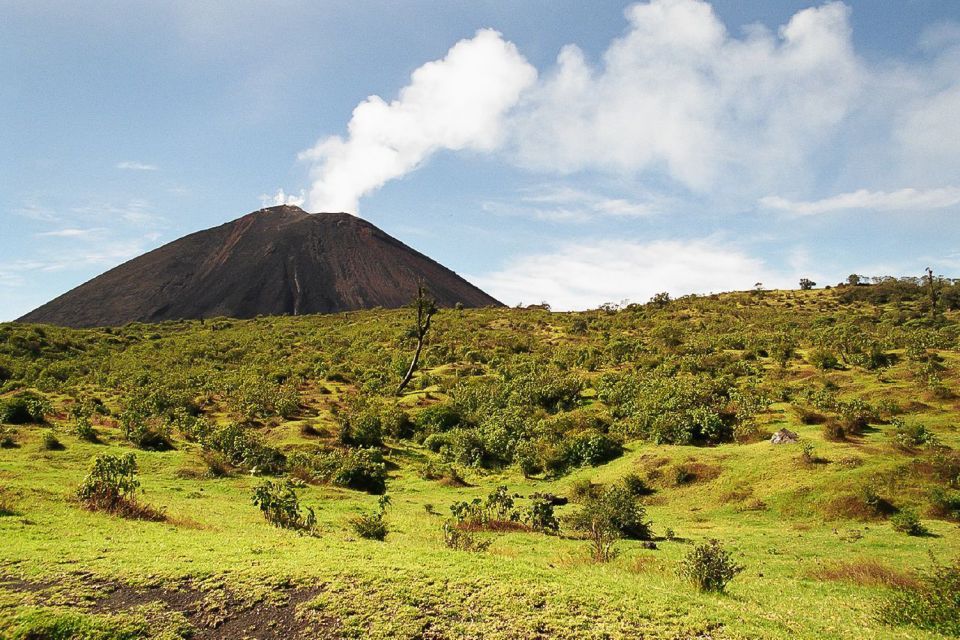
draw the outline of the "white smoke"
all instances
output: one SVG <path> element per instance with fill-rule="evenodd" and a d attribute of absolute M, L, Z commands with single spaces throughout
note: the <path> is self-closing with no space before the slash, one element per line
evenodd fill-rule
<path fill-rule="evenodd" d="M 499 147 L 503 139 L 505 114 L 516 105 L 522 92 L 536 81 L 537 72 L 519 52 L 496 31 L 485 29 L 454 45 L 443 59 L 426 63 L 413 72 L 410 83 L 400 91 L 398 99 L 388 103 L 378 96 L 371 96 L 354 109 L 346 138 L 332 136 L 321 140 L 312 148 L 300 154 L 300 159 L 312 162 L 311 175 L 312 185 L 307 196 L 307 205 L 311 211 L 338 211 L 357 212 L 359 198 L 382 187 L 387 181 L 404 175 L 415 169 L 434 153 L 442 149 L 492 151 Z"/>

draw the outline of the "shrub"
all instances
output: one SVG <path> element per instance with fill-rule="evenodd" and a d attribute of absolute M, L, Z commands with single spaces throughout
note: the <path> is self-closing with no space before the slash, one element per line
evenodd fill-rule
<path fill-rule="evenodd" d="M 41 449 L 48 451 L 61 451 L 65 449 L 65 447 L 59 440 L 52 431 L 46 431 L 43 435 L 41 443 Z"/>
<path fill-rule="evenodd" d="M 91 423 L 89 416 L 80 414 L 77 414 L 75 418 L 74 434 L 80 439 L 88 442 L 95 443 L 99 442 L 99 438 L 97 433 Z"/>
<path fill-rule="evenodd" d="M 811 351 L 807 358 L 808 362 L 816 368 L 824 371 L 839 368 L 839 362 L 834 354 L 824 349 L 816 349 Z"/>
<path fill-rule="evenodd" d="M 569 519 L 572 528 L 586 535 L 590 542 L 592 556 L 595 561 L 602 562 L 608 561 L 615 555 L 614 546 L 616 540 L 622 537 L 637 539 L 647 539 L 651 537 L 650 523 L 645 521 L 646 511 L 636 496 L 623 486 L 613 486 L 595 495 L 586 497 L 580 510 Z"/>
<path fill-rule="evenodd" d="M 491 544 L 493 540 L 481 540 L 471 532 L 460 529 L 455 521 L 449 520 L 443 524 L 442 530 L 444 543 L 448 548 L 465 551 L 480 552 L 485 551 Z"/>
<path fill-rule="evenodd" d="M 137 479 L 137 465 L 135 455 L 130 452 L 121 456 L 106 454 L 97 456 L 91 466 L 90 471 L 78 488 L 77 497 L 86 508 L 95 511 L 103 511 L 130 518 L 153 520 L 164 520 L 162 512 L 137 502 L 135 494 L 140 485 Z"/>
<path fill-rule="evenodd" d="M 202 444 L 204 450 L 217 452 L 224 455 L 231 465 L 247 469 L 255 473 L 272 474 L 281 472 L 286 466 L 285 456 L 279 451 L 262 443 L 260 436 L 253 430 L 235 423 L 231 423 L 215 429 L 207 435 Z"/>
<path fill-rule="evenodd" d="M 15 448 L 18 446 L 14 437 L 14 433 L 12 430 L 0 427 L 0 449 L 10 449 Z"/>
<path fill-rule="evenodd" d="M 267 480 L 253 489 L 252 503 L 260 509 L 265 519 L 272 524 L 279 527 L 304 531 L 312 530 L 315 526 L 316 520 L 313 508 L 307 507 L 305 514 L 301 511 L 298 497 L 295 491 L 296 486 L 292 480 L 288 480 L 274 482 Z"/>
<path fill-rule="evenodd" d="M 46 397 L 30 391 L 23 391 L 6 400 L 0 401 L 0 423 L 16 424 L 43 423 L 46 415 L 52 413 L 52 406 Z"/>
<path fill-rule="evenodd" d="M 935 517 L 939 517 L 960 520 L 960 492 L 946 490 L 941 487 L 934 487 L 930 492 L 929 499 L 931 507 L 931 512 Z"/>
<path fill-rule="evenodd" d="M 377 406 L 364 403 L 353 407 L 345 413 L 340 413 L 337 417 L 340 426 L 339 439 L 342 444 L 363 447 L 378 447 L 383 445 L 383 423 Z"/>
<path fill-rule="evenodd" d="M 719 540 L 713 539 L 706 543 L 699 544 L 683 558 L 678 569 L 678 576 L 690 582 L 701 592 L 723 592 L 730 581 L 745 568 L 737 564 L 730 552 L 724 549 Z"/>
<path fill-rule="evenodd" d="M 342 487 L 364 491 L 375 494 L 382 494 L 386 489 L 387 471 L 382 452 L 377 449 L 332 449 L 311 454 L 301 453 L 294 454 L 290 460 L 290 467 L 297 476 L 306 481 L 321 481 Z"/>
<path fill-rule="evenodd" d="M 921 536 L 926 535 L 928 531 L 914 511 L 909 509 L 903 509 L 892 516 L 890 520 L 893 530 L 913 536 Z"/>
<path fill-rule="evenodd" d="M 386 490 L 386 482 L 387 476 L 386 465 L 380 452 L 372 449 L 361 449 L 347 453 L 341 458 L 338 466 L 331 479 L 333 484 L 374 494 L 383 494 Z"/>
<path fill-rule="evenodd" d="M 623 486 L 633 495 L 638 497 L 652 494 L 654 491 L 640 475 L 635 473 L 629 473 L 623 477 L 622 482 Z"/>
<path fill-rule="evenodd" d="M 934 445 L 938 442 L 935 434 L 928 430 L 924 425 L 920 424 L 907 425 L 901 418 L 893 418 L 890 423 L 893 427 L 892 438 L 896 446 L 902 449 L 909 450 L 920 446 L 929 445 Z"/>
<path fill-rule="evenodd" d="M 469 502 L 463 501 L 455 503 L 450 506 L 453 521 L 459 526 L 470 528 L 501 528 L 504 524 L 517 522 L 520 518 L 520 514 L 514 508 L 514 502 L 505 485 L 500 485 L 484 500 L 478 497 Z"/>
<path fill-rule="evenodd" d="M 350 520 L 351 525 L 356 534 L 365 539 L 384 540 L 388 532 L 388 528 L 384 519 L 386 507 L 390 504 L 390 498 L 386 495 L 381 495 L 378 501 L 378 509 L 374 513 L 358 515 Z"/>
<path fill-rule="evenodd" d="M 921 573 L 918 586 L 898 589 L 881 604 L 879 614 L 881 620 L 890 625 L 910 625 L 933 632 L 951 636 L 960 636 L 960 617 L 957 613 L 960 609 L 960 559 L 955 559 L 952 565 L 940 565 L 935 562 L 930 570 Z"/>
<path fill-rule="evenodd" d="M 559 522 L 554 513 L 554 506 L 553 502 L 546 498 L 542 497 L 533 498 L 524 518 L 528 525 L 535 531 L 545 533 L 559 533 Z"/>

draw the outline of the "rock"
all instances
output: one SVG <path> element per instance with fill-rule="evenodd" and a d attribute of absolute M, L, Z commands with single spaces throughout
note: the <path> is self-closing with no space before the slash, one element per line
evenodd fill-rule
<path fill-rule="evenodd" d="M 783 428 L 772 435 L 770 442 L 775 445 L 782 444 L 788 444 L 797 443 L 799 440 L 799 435 L 787 429 Z"/>

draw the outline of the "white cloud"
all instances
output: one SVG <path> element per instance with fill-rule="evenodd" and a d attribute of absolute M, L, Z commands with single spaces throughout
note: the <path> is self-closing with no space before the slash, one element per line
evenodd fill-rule
<path fill-rule="evenodd" d="M 259 197 L 263 207 L 271 206 L 290 205 L 301 207 L 305 204 L 306 199 L 304 190 L 300 190 L 299 195 L 288 194 L 281 188 L 272 196 L 264 194 Z"/>
<path fill-rule="evenodd" d="M 450 49 L 445 58 L 425 64 L 413 72 L 410 83 L 400 91 L 398 99 L 388 103 L 378 96 L 371 96 L 354 109 L 346 138 L 334 136 L 320 140 L 314 147 L 300 154 L 301 159 L 312 163 L 310 188 L 306 202 L 312 211 L 357 211 L 362 196 L 378 189 L 388 181 L 402 176 L 415 169 L 440 149 L 492 151 L 502 143 L 504 116 L 517 102 L 522 91 L 536 80 L 536 71 L 511 44 L 494 31 L 484 28 L 471 39 L 460 41 Z"/>
<path fill-rule="evenodd" d="M 518 258 L 499 271 L 469 279 L 507 304 L 549 302 L 557 311 L 593 308 L 607 302 L 619 302 L 625 298 L 635 302 L 645 302 L 657 292 L 668 291 L 672 296 L 749 289 L 759 280 L 769 287 L 795 286 L 796 278 L 770 270 L 764 262 L 716 240 L 700 239 L 696 240 L 664 240 L 645 243 L 627 240 L 605 240 L 564 244 L 554 251 Z"/>
<path fill-rule="evenodd" d="M 697 0 L 655 0 L 630 6 L 625 12 L 631 26 L 627 34 L 611 43 L 599 67 L 592 66 L 579 48 L 570 44 L 559 53 L 557 68 L 526 97 L 515 123 L 515 154 L 521 164 L 535 169 L 564 172 L 594 169 L 630 174 L 660 170 L 688 188 L 705 191 L 716 188 L 727 178 L 736 175 L 740 184 L 775 181 L 786 171 L 798 171 L 807 156 L 849 112 L 862 83 L 862 71 L 851 45 L 847 7 L 835 2 L 798 12 L 775 36 L 760 26 L 751 27 L 744 38 L 731 37 L 708 3 Z"/>
<path fill-rule="evenodd" d="M 891 192 L 860 190 L 814 201 L 794 201 L 778 196 L 768 196 L 760 199 L 760 204 L 765 207 L 800 215 L 814 215 L 839 211 L 858 210 L 891 211 L 929 210 L 946 208 L 960 204 L 960 188 L 952 187 L 922 190 L 906 188 Z"/>
<path fill-rule="evenodd" d="M 619 218 L 633 218 L 651 216 L 660 212 L 664 199 L 656 199 L 651 196 L 642 202 L 631 199 L 611 197 L 562 185 L 553 185 L 525 191 L 518 199 L 509 201 L 489 201 L 482 203 L 483 210 L 498 215 L 521 216 L 544 221 L 585 223 L 600 217 Z"/>
<path fill-rule="evenodd" d="M 116 164 L 116 168 L 122 170 L 147 171 L 155 171 L 160 170 L 158 166 L 154 164 L 143 163 L 138 161 L 124 161 Z"/>
<path fill-rule="evenodd" d="M 34 234 L 38 237 L 80 238 L 85 238 L 101 234 L 107 229 L 101 228 L 90 228 L 86 229 L 72 228 L 66 228 Z"/>

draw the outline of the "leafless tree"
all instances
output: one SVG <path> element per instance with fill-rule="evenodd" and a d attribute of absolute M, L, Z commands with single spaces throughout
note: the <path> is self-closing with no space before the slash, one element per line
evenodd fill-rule
<path fill-rule="evenodd" d="M 432 316 L 437 312 L 436 301 L 431 298 L 420 281 L 417 288 L 417 296 L 413 305 L 416 311 L 416 325 L 413 329 L 412 333 L 417 340 L 417 346 L 407 371 L 396 391 L 396 395 L 400 395 L 411 380 L 416 369 L 425 341 L 426 336 L 430 329 Z"/>

